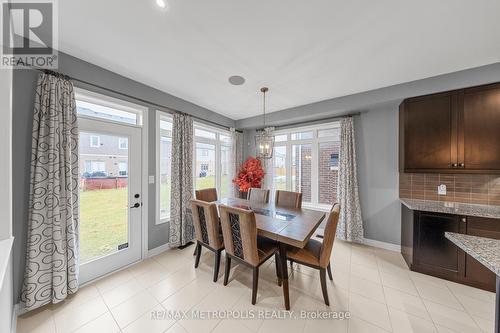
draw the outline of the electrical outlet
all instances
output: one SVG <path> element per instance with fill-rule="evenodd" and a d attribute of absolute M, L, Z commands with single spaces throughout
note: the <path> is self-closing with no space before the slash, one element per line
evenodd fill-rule
<path fill-rule="evenodd" d="M 447 190 L 446 185 L 442 184 L 438 186 L 438 195 L 445 195 L 447 194 Z"/>

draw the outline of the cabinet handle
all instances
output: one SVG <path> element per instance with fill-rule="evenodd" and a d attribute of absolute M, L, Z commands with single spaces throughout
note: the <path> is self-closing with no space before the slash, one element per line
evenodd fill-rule
<path fill-rule="evenodd" d="M 461 221 L 465 223 L 467 222 L 466 217 L 462 217 Z"/>
<path fill-rule="evenodd" d="M 458 166 L 457 163 L 453 163 L 451 166 L 454 168 L 456 168 Z"/>
<path fill-rule="evenodd" d="M 460 163 L 459 166 L 460 167 L 462 168 L 466 166 L 465 165 L 464 163 Z"/>

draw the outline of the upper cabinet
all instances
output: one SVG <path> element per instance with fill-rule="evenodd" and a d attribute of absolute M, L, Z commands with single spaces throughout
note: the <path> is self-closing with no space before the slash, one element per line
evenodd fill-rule
<path fill-rule="evenodd" d="M 500 173 L 500 84 L 489 85 L 406 99 L 400 106 L 400 170 L 405 172 L 478 173 Z"/>

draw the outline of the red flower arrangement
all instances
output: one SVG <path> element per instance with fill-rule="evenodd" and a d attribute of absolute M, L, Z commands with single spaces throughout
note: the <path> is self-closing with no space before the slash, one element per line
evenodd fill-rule
<path fill-rule="evenodd" d="M 258 159 L 250 156 L 240 167 L 239 173 L 237 178 L 233 179 L 233 183 L 239 186 L 239 190 L 242 192 L 247 192 L 251 188 L 260 188 L 262 185 L 262 181 L 264 177 L 265 173 L 262 167 L 261 161 Z"/>

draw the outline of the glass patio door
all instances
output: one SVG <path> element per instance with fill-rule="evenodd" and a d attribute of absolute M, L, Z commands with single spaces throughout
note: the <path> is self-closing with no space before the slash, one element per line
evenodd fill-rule
<path fill-rule="evenodd" d="M 141 182 L 141 128 L 91 119 L 81 118 L 79 122 L 80 140 L 79 154 L 80 172 L 80 283 L 84 283 L 123 267 L 141 259 L 141 215 L 142 205 Z"/>

